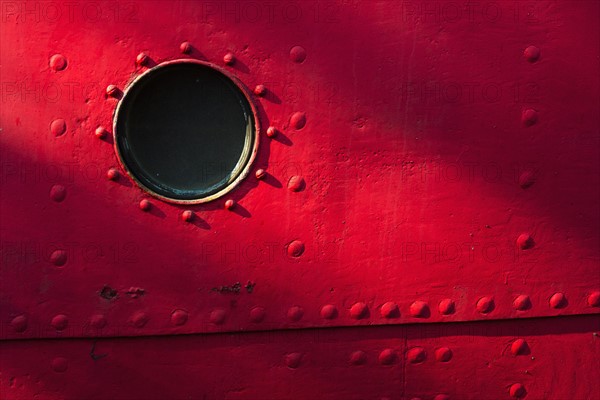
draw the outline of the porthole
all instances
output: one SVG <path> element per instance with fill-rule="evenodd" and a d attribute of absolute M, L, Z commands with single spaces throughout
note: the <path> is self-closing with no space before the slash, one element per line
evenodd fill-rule
<path fill-rule="evenodd" d="M 246 176 L 257 151 L 259 126 L 254 107 L 241 83 L 224 71 L 210 64 L 193 60 L 183 60 L 164 63 L 149 70 L 134 80 L 125 91 L 114 115 L 114 135 L 116 152 L 126 171 L 137 184 L 152 194 L 165 200 L 180 203 L 198 203 L 210 201 L 228 192 Z"/>

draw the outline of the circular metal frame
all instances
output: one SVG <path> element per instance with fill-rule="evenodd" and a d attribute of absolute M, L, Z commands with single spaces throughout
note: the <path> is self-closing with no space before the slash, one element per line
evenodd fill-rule
<path fill-rule="evenodd" d="M 113 133 L 114 149 L 121 166 L 131 180 L 143 190 L 155 197 L 166 202 L 178 204 L 197 204 L 206 203 L 218 199 L 233 190 L 248 175 L 257 155 L 260 135 L 260 124 L 257 110 L 249 90 L 245 86 L 239 79 L 217 65 L 199 60 L 189 59 L 180 59 L 164 62 L 146 71 L 138 76 L 128 84 L 124 91 L 123 96 L 119 100 L 113 116 Z M 230 180 L 225 187 L 207 196 L 195 199 L 182 199 L 172 198 L 159 193 L 150 188 L 138 179 L 133 173 L 127 165 L 124 157 L 119 147 L 119 142 L 117 136 L 117 127 L 122 105 L 127 96 L 139 81 L 143 79 L 148 75 L 160 69 L 176 64 L 197 64 L 212 69 L 228 78 L 240 92 L 246 100 L 251 110 L 254 124 L 253 126 L 254 132 L 251 132 L 249 124 L 246 134 L 246 143 L 251 138 L 251 145 L 245 144 L 240 160 L 232 171 Z"/>

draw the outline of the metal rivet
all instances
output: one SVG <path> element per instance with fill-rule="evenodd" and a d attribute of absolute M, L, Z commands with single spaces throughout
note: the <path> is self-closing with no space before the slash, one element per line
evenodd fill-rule
<path fill-rule="evenodd" d="M 301 256 L 304 252 L 305 248 L 304 244 L 300 241 L 299 240 L 295 240 L 291 242 L 290 242 L 287 247 L 287 254 L 292 257 L 296 258 Z"/>
<path fill-rule="evenodd" d="M 483 314 L 485 314 L 489 313 L 494 310 L 495 306 L 494 300 L 492 297 L 488 296 L 484 296 L 477 301 L 476 306 L 477 311 Z"/>
<path fill-rule="evenodd" d="M 288 189 L 289 190 L 293 192 L 299 192 L 303 190 L 305 186 L 305 182 L 303 178 L 295 175 L 290 178 L 287 185 Z"/>
<path fill-rule="evenodd" d="M 331 320 L 336 318 L 338 314 L 337 308 L 333 305 L 329 304 L 324 306 L 321 309 L 320 314 L 322 318 Z"/>
<path fill-rule="evenodd" d="M 435 357 L 437 361 L 442 362 L 446 362 L 450 361 L 453 355 L 452 350 L 447 347 L 439 347 L 435 352 Z"/>
<path fill-rule="evenodd" d="M 219 325 L 224 323 L 226 318 L 226 311 L 223 309 L 216 309 L 211 312 L 211 313 L 209 318 L 210 322 L 214 324 Z"/>
<path fill-rule="evenodd" d="M 145 66 L 148 62 L 149 58 L 147 54 L 143 52 L 142 52 L 138 54 L 136 58 L 136 64 L 141 66 Z"/>
<path fill-rule="evenodd" d="M 66 197 L 66 189 L 64 186 L 60 185 L 53 185 L 50 191 L 50 197 L 53 201 L 58 202 L 62 202 Z"/>
<path fill-rule="evenodd" d="M 516 310 L 523 311 L 527 310 L 531 308 L 531 301 L 528 295 L 518 295 L 513 302 L 513 306 Z"/>
<path fill-rule="evenodd" d="M 63 55 L 59 54 L 54 54 L 56 55 L 51 56 L 49 61 L 49 65 L 52 70 L 56 71 L 60 71 L 64 70 L 67 66 L 67 61 L 65 57 Z"/>
<path fill-rule="evenodd" d="M 397 304 L 393 302 L 386 302 L 386 303 L 382 305 L 380 312 L 382 317 L 387 318 L 397 318 L 400 316 L 399 309 Z"/>
<path fill-rule="evenodd" d="M 588 305 L 591 307 L 600 307 L 600 291 L 596 291 L 596 292 L 591 293 L 588 298 Z"/>
<path fill-rule="evenodd" d="M 397 356 L 395 351 L 392 349 L 387 348 L 389 349 L 384 349 L 379 355 L 378 359 L 381 364 L 385 365 L 389 365 L 393 364 L 396 360 Z"/>
<path fill-rule="evenodd" d="M 524 397 L 526 393 L 526 389 L 523 385 L 519 383 L 515 383 L 510 386 L 509 393 L 511 397 L 518 398 Z"/>
<path fill-rule="evenodd" d="M 425 361 L 426 359 L 426 353 L 424 348 L 420 347 L 416 347 L 409 349 L 407 353 L 407 359 L 410 363 L 415 364 L 421 363 Z"/>
<path fill-rule="evenodd" d="M 425 318 L 429 317 L 430 313 L 429 307 L 427 303 L 423 301 L 414 301 L 410 306 L 409 311 L 411 316 L 418 318 Z"/>
<path fill-rule="evenodd" d="M 66 123 L 64 119 L 56 119 L 50 123 L 50 133 L 56 137 L 63 135 L 66 131 Z"/>
<path fill-rule="evenodd" d="M 296 112 L 291 115 L 290 120 L 290 126 L 297 130 L 299 130 L 303 128 L 306 124 L 306 114 L 303 112 Z"/>
<path fill-rule="evenodd" d="M 529 348 L 527 342 L 523 339 L 516 339 L 511 345 L 511 353 L 514 355 L 523 355 L 527 353 Z"/>
<path fill-rule="evenodd" d="M 188 315 L 187 311 L 179 309 L 174 311 L 173 311 L 171 315 L 171 322 L 173 325 L 180 326 L 184 325 L 188 320 Z"/>
<path fill-rule="evenodd" d="M 532 171 L 524 171 L 519 177 L 519 184 L 521 188 L 526 189 L 530 187 L 535 183 L 536 177 L 534 172 Z"/>
<path fill-rule="evenodd" d="M 191 53 L 192 49 L 192 47 L 190 43 L 186 41 L 181 43 L 179 48 L 180 48 L 181 53 L 186 54 L 187 54 Z"/>
<path fill-rule="evenodd" d="M 181 213 L 181 220 L 185 222 L 191 222 L 194 218 L 194 212 L 190 210 L 186 210 Z"/>
<path fill-rule="evenodd" d="M 257 85 L 256 85 L 254 89 L 254 94 L 260 97 L 262 97 L 266 94 L 267 90 L 265 86 L 261 84 Z"/>
<path fill-rule="evenodd" d="M 537 47 L 532 45 L 533 46 L 528 46 L 524 51 L 524 56 L 526 60 L 532 63 L 537 62 L 541 54 L 541 50 Z"/>
<path fill-rule="evenodd" d="M 226 201 L 225 201 L 224 205 L 225 209 L 229 210 L 233 210 L 234 209 L 236 204 L 234 200 L 230 199 Z"/>
<path fill-rule="evenodd" d="M 65 330 L 68 324 L 68 320 L 67 316 L 63 314 L 59 314 L 52 318 L 51 322 L 51 326 L 55 328 L 58 331 L 60 331 Z"/>
<path fill-rule="evenodd" d="M 51 365 L 53 371 L 61 373 L 66 371 L 68 367 L 68 363 L 66 359 L 62 357 L 57 357 L 52 360 Z"/>
<path fill-rule="evenodd" d="M 102 329 L 107 325 L 107 321 L 104 315 L 100 314 L 96 314 L 98 315 L 93 315 L 90 319 L 90 324 L 93 328 L 98 329 Z"/>
<path fill-rule="evenodd" d="M 454 313 L 455 311 L 455 304 L 453 300 L 451 299 L 442 299 L 438 305 L 438 311 L 443 315 L 449 315 Z"/>
<path fill-rule="evenodd" d="M 522 115 L 521 119 L 524 126 L 529 127 L 533 125 L 537 122 L 538 118 L 538 114 L 536 110 L 532 109 L 527 109 L 522 112 Z"/>
<path fill-rule="evenodd" d="M 290 53 L 290 58 L 293 62 L 298 63 L 302 63 L 306 58 L 306 52 L 304 48 L 300 46 L 295 46 L 291 48 Z"/>
<path fill-rule="evenodd" d="M 257 171 L 256 169 L 255 175 L 256 179 L 261 180 L 266 176 L 266 171 L 263 169 L 258 169 Z"/>
<path fill-rule="evenodd" d="M 287 367 L 294 369 L 299 367 L 301 362 L 302 357 L 302 353 L 292 353 L 285 355 L 284 360 L 284 361 Z"/>
<path fill-rule="evenodd" d="M 369 316 L 369 312 L 368 307 L 364 302 L 357 302 L 351 307 L 350 312 L 350 316 L 355 319 L 363 319 L 368 317 Z"/>
<path fill-rule="evenodd" d="M 531 235 L 528 233 L 523 233 L 518 236 L 517 240 L 517 244 L 519 248 L 523 250 L 527 250 L 533 248 L 535 244 L 535 242 Z"/>
<path fill-rule="evenodd" d="M 50 258 L 50 262 L 56 266 L 63 266 L 66 264 L 67 260 L 67 255 L 66 251 L 62 250 L 56 250 L 51 253 Z"/>
<path fill-rule="evenodd" d="M 558 309 L 566 307 L 567 304 L 567 300 L 565 295 L 561 292 L 557 292 L 550 297 L 549 303 L 552 308 Z"/>
<path fill-rule="evenodd" d="M 354 351 L 350 356 L 349 360 L 350 364 L 355 365 L 362 365 L 366 363 L 367 359 L 366 353 L 363 351 L 358 350 L 360 351 Z"/>
<path fill-rule="evenodd" d="M 113 167 L 114 168 L 110 168 L 107 172 L 107 178 L 112 181 L 115 181 L 119 179 L 120 175 L 120 173 L 118 169 Z"/>
<path fill-rule="evenodd" d="M 143 328 L 147 323 L 149 319 L 148 315 L 144 312 L 139 311 L 133 314 L 130 321 L 136 328 Z"/>
<path fill-rule="evenodd" d="M 111 97 L 115 98 L 119 96 L 120 92 L 120 90 L 116 85 L 112 85 L 112 84 L 106 87 L 106 94 L 110 97 Z"/>
<path fill-rule="evenodd" d="M 223 58 L 224 63 L 227 65 L 233 65 L 235 62 L 235 56 L 231 53 L 227 53 Z"/>
<path fill-rule="evenodd" d="M 287 316 L 289 320 L 295 322 L 299 321 L 303 317 L 304 311 L 301 307 L 297 306 L 292 306 L 288 311 Z"/>
<path fill-rule="evenodd" d="M 250 312 L 250 318 L 251 322 L 255 323 L 259 323 L 263 321 L 266 313 L 264 308 L 260 307 L 254 307 Z"/>
<path fill-rule="evenodd" d="M 276 136 L 278 132 L 276 128 L 272 126 L 270 126 L 266 131 L 266 133 L 267 137 L 272 138 Z"/>
<path fill-rule="evenodd" d="M 28 323 L 27 317 L 24 315 L 20 315 L 15 317 L 14 317 L 11 322 L 12 327 L 16 332 L 21 333 L 25 331 L 27 329 Z"/>
<path fill-rule="evenodd" d="M 152 204 L 149 200 L 145 199 L 144 199 L 140 201 L 139 206 L 140 210 L 145 211 L 149 211 L 152 206 Z"/>
<path fill-rule="evenodd" d="M 95 135 L 98 139 L 102 139 L 106 137 L 108 134 L 108 132 L 104 127 L 100 126 L 98 127 L 97 127 L 95 131 Z"/>

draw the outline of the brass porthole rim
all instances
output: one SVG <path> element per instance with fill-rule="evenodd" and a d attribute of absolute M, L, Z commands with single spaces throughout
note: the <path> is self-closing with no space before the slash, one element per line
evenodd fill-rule
<path fill-rule="evenodd" d="M 260 123 L 258 113 L 250 92 L 241 80 L 226 70 L 215 64 L 201 60 L 189 59 L 177 59 L 163 62 L 145 71 L 127 84 L 120 99 L 119 99 L 113 115 L 112 125 L 113 133 L 113 145 L 119 164 L 133 183 L 152 196 L 162 201 L 174 204 L 199 204 L 211 202 L 225 195 L 230 192 L 242 182 L 248 175 L 252 167 L 257 156 L 260 136 Z M 175 64 L 196 64 L 211 68 L 222 74 L 233 82 L 243 95 L 250 107 L 254 121 L 254 132 L 253 143 L 249 157 L 246 162 L 246 164 L 234 179 L 225 187 L 217 192 L 202 198 L 194 199 L 177 199 L 168 197 L 158 193 L 145 185 L 129 170 L 119 149 L 117 137 L 117 126 L 119 114 L 123 101 L 136 83 L 147 75 L 159 69 Z M 246 148 L 244 152 L 249 151 Z"/>

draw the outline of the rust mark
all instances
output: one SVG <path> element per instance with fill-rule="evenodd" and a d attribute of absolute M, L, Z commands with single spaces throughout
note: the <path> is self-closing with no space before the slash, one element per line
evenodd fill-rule
<path fill-rule="evenodd" d="M 90 357 L 95 361 L 105 357 L 109 354 L 105 353 L 101 354 L 95 354 L 96 340 L 94 340 L 89 354 L 90 354 Z"/>
<path fill-rule="evenodd" d="M 237 282 L 232 285 L 225 285 L 211 288 L 211 291 L 214 291 L 223 294 L 231 293 L 238 294 L 241 292 L 242 288 L 246 289 L 247 293 L 252 293 L 257 283 L 251 281 L 247 281 L 247 282 L 243 287 L 240 282 Z"/>
<path fill-rule="evenodd" d="M 212 288 L 211 290 L 222 294 L 231 293 L 239 294 L 241 290 L 242 287 L 240 282 L 236 282 L 236 283 L 230 286 L 220 286 Z"/>
<path fill-rule="evenodd" d="M 245 287 L 248 293 L 252 293 L 256 284 L 255 282 L 250 281 L 249 280 L 245 286 Z"/>
<path fill-rule="evenodd" d="M 128 295 L 132 298 L 137 298 L 142 296 L 145 295 L 145 289 L 138 287 L 130 287 L 126 293 Z"/>
<path fill-rule="evenodd" d="M 101 297 L 107 300 L 111 300 L 115 298 L 118 294 L 117 290 L 107 285 L 104 285 L 102 289 L 100 291 L 100 297 Z"/>

